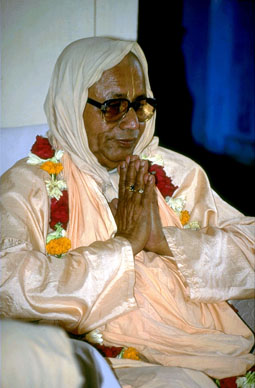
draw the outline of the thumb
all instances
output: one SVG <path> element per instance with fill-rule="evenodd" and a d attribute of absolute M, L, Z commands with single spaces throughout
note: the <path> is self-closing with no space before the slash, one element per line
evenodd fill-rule
<path fill-rule="evenodd" d="M 116 198 L 114 198 L 109 204 L 111 211 L 114 217 L 115 217 L 117 211 L 118 203 L 118 199 Z"/>

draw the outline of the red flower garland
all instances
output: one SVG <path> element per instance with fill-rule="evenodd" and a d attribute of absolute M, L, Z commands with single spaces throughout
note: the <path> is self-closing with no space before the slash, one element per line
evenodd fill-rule
<path fill-rule="evenodd" d="M 164 198 L 168 196 L 171 198 L 174 192 L 178 187 L 173 185 L 172 180 L 171 178 L 167 176 L 165 171 L 162 166 L 156 164 L 152 164 L 149 168 L 149 172 L 155 176 L 155 181 L 156 185 L 160 191 Z"/>
<path fill-rule="evenodd" d="M 53 157 L 55 153 L 55 152 L 48 140 L 48 139 L 38 135 L 36 137 L 36 141 L 33 145 L 31 149 L 31 152 L 36 155 L 42 159 L 48 159 Z"/>
<path fill-rule="evenodd" d="M 108 346 L 96 344 L 94 344 L 94 347 L 101 353 L 103 357 L 109 357 L 114 358 L 118 356 L 121 352 L 123 349 L 123 347 Z"/>
<path fill-rule="evenodd" d="M 66 230 L 69 219 L 68 202 L 68 194 L 67 190 L 63 190 L 62 193 L 63 194 L 58 201 L 56 198 L 51 198 L 51 208 L 50 206 L 51 213 L 50 226 L 54 231 L 54 228 L 57 223 L 61 223 L 64 230 L 65 229 Z"/>
<path fill-rule="evenodd" d="M 50 226 L 54 231 L 56 223 L 61 223 L 64 230 L 67 228 L 67 224 L 69 220 L 68 196 L 67 190 L 63 190 L 62 195 L 58 201 L 56 198 L 51 198 L 50 211 L 51 209 L 50 222 Z M 38 135 L 36 137 L 36 141 L 31 148 L 31 152 L 39 157 L 43 159 L 48 159 L 54 157 L 55 151 L 50 144 L 48 139 Z"/>
<path fill-rule="evenodd" d="M 237 384 L 236 381 L 239 376 L 234 376 L 236 377 L 231 377 L 220 379 L 219 382 L 220 385 L 218 386 L 221 388 L 237 388 Z M 250 372 L 255 372 L 255 366 L 252 366 L 247 373 Z"/>
<path fill-rule="evenodd" d="M 61 163 L 53 160 L 49 161 L 55 155 L 55 151 L 52 147 L 48 139 L 41 136 L 36 136 L 36 141 L 33 145 L 30 152 L 36 155 L 42 159 L 47 160 L 44 164 L 40 163 L 40 168 L 44 167 L 48 162 L 49 166 L 48 168 L 42 168 L 46 171 L 52 176 L 53 182 L 56 177 L 63 167 Z M 60 227 L 66 230 L 69 218 L 68 194 L 67 190 L 62 190 L 62 194 L 59 199 L 52 197 L 50 201 L 50 222 L 49 222 L 51 229 L 56 230 Z M 52 252 L 61 252 L 65 253 L 66 249 L 70 249 L 70 240 L 66 238 L 60 238 L 58 237 L 46 244 L 46 249 L 49 254 L 55 254 Z M 56 257 L 61 257 L 62 253 L 58 253 Z"/>

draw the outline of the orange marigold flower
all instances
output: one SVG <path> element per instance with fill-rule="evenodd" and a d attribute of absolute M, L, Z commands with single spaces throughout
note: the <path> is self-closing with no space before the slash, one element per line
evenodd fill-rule
<path fill-rule="evenodd" d="M 132 347 L 130 347 L 124 350 L 123 354 L 122 358 L 136 360 L 140 360 L 140 359 L 138 355 L 138 353 L 136 349 Z"/>
<path fill-rule="evenodd" d="M 180 219 L 180 220 L 182 224 L 182 225 L 186 225 L 189 222 L 190 216 L 189 212 L 186 210 L 182 211 L 181 210 Z"/>
<path fill-rule="evenodd" d="M 59 237 L 61 238 L 53 239 L 47 244 L 46 243 L 46 248 L 47 252 L 51 255 L 60 256 L 65 253 L 69 251 L 71 247 L 71 240 L 66 237 Z"/>
<path fill-rule="evenodd" d="M 55 163 L 51 161 L 47 161 L 41 165 L 40 168 L 44 170 L 50 174 L 50 175 L 54 174 L 55 175 L 59 174 L 63 169 L 63 165 L 60 163 Z"/>

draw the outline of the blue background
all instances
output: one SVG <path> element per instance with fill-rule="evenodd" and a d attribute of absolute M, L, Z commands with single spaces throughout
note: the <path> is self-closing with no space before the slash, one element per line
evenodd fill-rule
<path fill-rule="evenodd" d="M 148 60 L 150 80 L 154 94 L 158 101 L 156 128 L 156 134 L 160 137 L 161 145 L 186 155 L 197 161 L 207 172 L 213 188 L 227 201 L 248 215 L 254 214 L 255 194 L 253 184 L 254 180 L 255 148 L 255 81 L 254 77 L 255 5 L 254 0 L 180 0 L 173 2 L 151 2 L 139 0 L 138 41 L 143 49 Z"/>

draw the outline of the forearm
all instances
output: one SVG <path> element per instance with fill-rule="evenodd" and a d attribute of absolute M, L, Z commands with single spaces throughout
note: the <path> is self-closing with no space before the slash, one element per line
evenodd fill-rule
<path fill-rule="evenodd" d="M 34 250 L 27 244 L 18 245 L 4 252 L 1 260 L 2 268 L 1 306 L 2 316 L 30 320 L 49 320 L 60 321 L 66 330 L 81 333 L 103 324 L 114 317 L 135 307 L 136 303 L 133 294 L 133 289 L 135 280 L 134 271 L 133 255 L 130 245 L 124 239 L 116 238 L 101 242 L 96 242 L 87 247 L 81 247 L 70 252 L 61 259 L 46 256 L 42 253 Z M 105 292 L 108 288 L 112 293 Z M 102 315 L 102 305 L 104 310 Z"/>
<path fill-rule="evenodd" d="M 191 299 L 203 302 L 214 302 L 231 299 L 242 299 L 254 297 L 254 254 L 251 242 L 229 231 L 211 227 L 200 231 L 194 231 L 170 227 L 166 227 L 164 231 L 174 258 L 180 271 L 186 280 L 189 288 L 189 292 Z"/>

